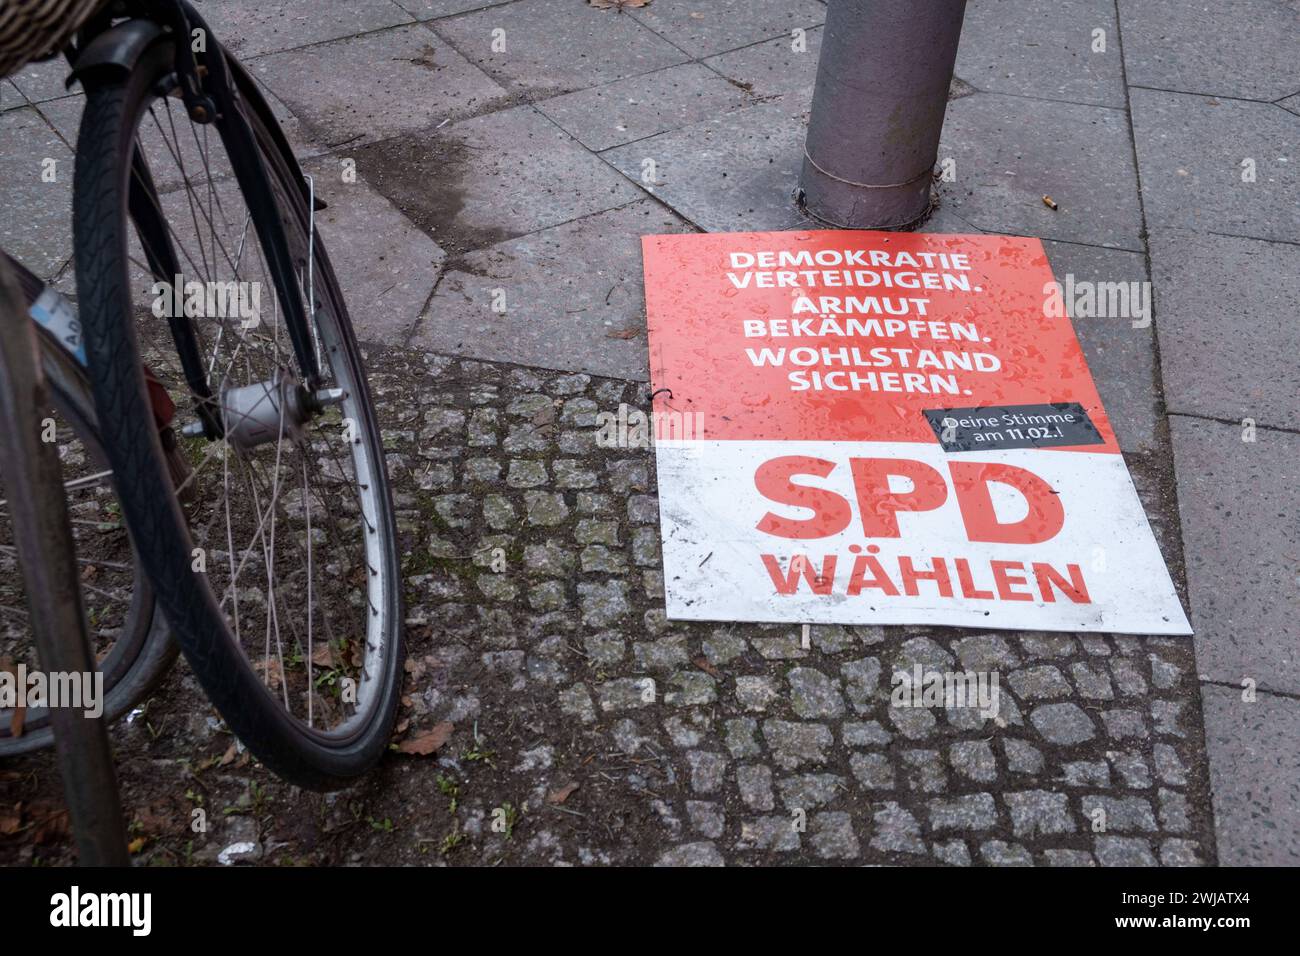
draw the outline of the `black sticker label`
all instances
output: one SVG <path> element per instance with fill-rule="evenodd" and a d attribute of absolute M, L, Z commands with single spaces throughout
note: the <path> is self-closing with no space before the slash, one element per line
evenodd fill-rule
<path fill-rule="evenodd" d="M 1060 403 L 925 410 L 924 414 L 946 452 L 961 452 L 988 449 L 1013 449 L 1104 444 L 1104 440 L 1082 406 L 1074 401 Z"/>

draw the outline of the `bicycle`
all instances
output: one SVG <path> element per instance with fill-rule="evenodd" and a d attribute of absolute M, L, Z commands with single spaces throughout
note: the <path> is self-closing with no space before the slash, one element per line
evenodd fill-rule
<path fill-rule="evenodd" d="M 87 96 L 76 147 L 73 199 L 74 262 L 94 404 L 126 520 L 159 602 L 198 681 L 234 733 L 257 758 L 287 781 L 317 790 L 344 786 L 369 769 L 389 745 L 403 670 L 401 583 L 394 518 L 378 422 L 346 304 L 314 224 L 315 194 L 255 83 L 186 0 L 113 0 L 86 18 L 64 51 Z M 191 461 L 190 501 L 181 509 L 152 417 L 145 368 L 195 418 L 182 429 L 181 447 Z"/>
<path fill-rule="evenodd" d="M 113 496 L 81 349 L 79 325 L 61 297 L 15 260 L 0 252 L 21 290 L 36 327 L 40 359 L 53 406 L 46 421 L 59 448 L 84 601 L 89 611 L 89 632 L 104 682 L 103 718 L 113 722 L 131 710 L 159 683 L 178 652 L 161 613 L 156 610 L 152 590 L 141 568 L 128 533 L 113 514 L 119 506 Z M 19 608 L 20 596 L 8 582 L 18 583 L 18 555 L 9 520 L 9 500 L 0 501 L 0 603 L 0 658 L 37 669 L 26 612 Z M 52 746 L 54 735 L 47 707 L 24 710 L 0 708 L 0 759 Z"/>

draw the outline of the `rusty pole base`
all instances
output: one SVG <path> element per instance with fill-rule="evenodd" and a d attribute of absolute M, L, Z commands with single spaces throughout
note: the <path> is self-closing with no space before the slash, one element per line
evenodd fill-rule
<path fill-rule="evenodd" d="M 849 183 L 819 168 L 809 157 L 805 156 L 800 179 L 801 187 L 796 194 L 796 202 L 801 211 L 820 222 L 838 229 L 908 230 L 924 223 L 937 205 L 932 194 L 933 173 L 928 169 L 917 182 L 884 187 L 860 185 Z"/>

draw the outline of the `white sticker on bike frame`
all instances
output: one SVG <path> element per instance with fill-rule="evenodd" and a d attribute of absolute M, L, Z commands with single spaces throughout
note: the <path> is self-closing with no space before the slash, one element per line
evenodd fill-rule
<path fill-rule="evenodd" d="M 71 303 L 52 287 L 46 286 L 29 309 L 29 315 L 57 340 L 60 345 L 84 368 L 87 362 L 81 327 Z"/>

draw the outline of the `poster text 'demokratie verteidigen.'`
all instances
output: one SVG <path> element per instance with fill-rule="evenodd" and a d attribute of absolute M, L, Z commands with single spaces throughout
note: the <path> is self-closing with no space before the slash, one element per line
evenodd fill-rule
<path fill-rule="evenodd" d="M 655 435 L 668 617 L 676 619 L 767 622 L 913 624 L 1157 634 L 1191 633 L 1068 317 L 1049 303 L 1052 272 L 1039 240 L 1016 237 L 813 231 L 809 232 L 649 236 L 643 240 Z"/>

